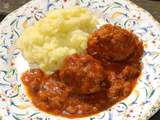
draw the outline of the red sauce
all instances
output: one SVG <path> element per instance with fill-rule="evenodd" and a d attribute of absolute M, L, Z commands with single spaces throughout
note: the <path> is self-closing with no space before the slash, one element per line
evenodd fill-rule
<path fill-rule="evenodd" d="M 87 51 L 89 55 L 77 55 L 77 54 L 66 57 L 63 67 L 54 73 L 50 75 L 46 75 L 42 70 L 38 69 L 34 69 L 26 71 L 22 76 L 22 81 L 26 88 L 28 94 L 31 99 L 33 104 L 38 108 L 43 111 L 54 115 L 58 115 L 67 117 L 72 118 L 83 117 L 91 115 L 98 113 L 107 109 L 119 101 L 127 97 L 131 92 L 136 84 L 136 82 L 141 72 L 141 65 L 140 61 L 143 54 L 143 46 L 141 42 L 136 38 L 132 43 L 135 49 L 129 49 L 131 54 L 126 54 L 127 56 L 119 55 L 122 57 L 118 58 L 114 52 L 113 56 L 111 51 L 108 56 L 109 57 L 104 58 L 99 54 L 91 54 L 99 51 L 104 52 L 102 48 L 105 46 L 101 48 L 93 44 L 95 42 L 91 42 L 92 45 L 88 45 Z M 133 37 L 131 33 L 126 32 L 128 37 Z M 126 48 L 126 50 L 130 47 L 128 46 L 124 48 L 119 52 L 123 52 Z M 117 29 L 110 26 L 105 29 Z M 124 43 L 120 41 L 118 43 L 120 47 Z M 94 36 L 99 34 L 97 30 Z M 112 62 L 112 60 L 110 56 L 115 57 Z M 118 48 L 119 47 L 114 47 L 114 50 Z M 97 45 L 101 44 L 96 42 Z M 124 36 L 121 38 L 125 38 L 125 34 Z M 108 53 L 102 53 L 106 55 Z M 101 33 L 102 37 L 104 35 Z M 116 35 L 119 37 L 121 35 Z M 106 39 L 103 37 L 104 41 Z M 118 28 L 118 30 L 122 30 Z M 110 49 L 112 48 L 110 45 Z M 130 45 L 130 43 L 127 44 Z"/>

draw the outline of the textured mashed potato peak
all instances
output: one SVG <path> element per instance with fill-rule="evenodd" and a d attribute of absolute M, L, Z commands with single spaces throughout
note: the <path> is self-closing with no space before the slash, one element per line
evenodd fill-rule
<path fill-rule="evenodd" d="M 33 25 L 25 29 L 21 36 L 17 41 L 17 47 L 22 51 L 24 56 L 30 64 L 36 64 L 42 69 L 46 72 L 52 72 L 57 69 L 61 67 L 63 65 L 63 61 L 66 56 L 76 53 L 84 53 L 87 46 L 87 41 L 89 33 L 94 31 L 96 28 L 97 19 L 88 9 L 84 8 L 76 7 L 72 7 L 74 8 L 64 9 L 60 9 L 49 11 L 46 15 L 46 17 L 40 20 Z"/>

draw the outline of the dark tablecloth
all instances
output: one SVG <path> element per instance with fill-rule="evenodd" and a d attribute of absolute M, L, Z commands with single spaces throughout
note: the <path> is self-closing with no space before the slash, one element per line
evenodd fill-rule
<path fill-rule="evenodd" d="M 153 15 L 156 20 L 160 22 L 160 0 L 130 0 L 140 6 L 148 11 Z M 160 111 L 159 111 L 149 120 L 160 120 Z M 0 21 L 4 18 L 6 14 L 2 13 L 4 14 L 0 13 Z"/>

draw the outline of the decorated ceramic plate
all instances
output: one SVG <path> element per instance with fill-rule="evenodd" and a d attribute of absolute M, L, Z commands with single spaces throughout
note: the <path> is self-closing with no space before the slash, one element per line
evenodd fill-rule
<path fill-rule="evenodd" d="M 138 82 L 132 93 L 124 100 L 119 102 L 107 110 L 91 116 L 77 119 L 92 120 L 143 120 L 148 119 L 159 109 L 160 105 L 160 39 L 160 25 L 153 18 L 153 17 L 144 10 L 138 7 L 129 1 L 127 0 L 33 0 L 10 14 L 0 23 L 0 119 L 5 120 L 63 120 L 68 118 L 59 117 L 42 112 L 33 106 L 30 101 L 26 95 L 21 82 L 20 77 L 22 73 L 28 68 L 28 64 L 22 56 L 20 51 L 16 48 L 14 43 L 24 30 L 27 26 L 31 25 L 43 17 L 48 10 L 61 8 L 73 6 L 78 5 L 88 8 L 93 11 L 99 14 L 99 19 L 101 24 L 109 23 L 114 24 L 133 31 L 139 38 L 143 40 L 144 48 L 144 55 L 142 59 L 143 67 L 142 71 L 142 75 L 139 77 Z"/>

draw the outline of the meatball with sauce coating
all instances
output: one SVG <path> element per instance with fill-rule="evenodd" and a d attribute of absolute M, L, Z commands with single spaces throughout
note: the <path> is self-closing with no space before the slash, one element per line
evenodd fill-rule
<path fill-rule="evenodd" d="M 139 68 L 137 68 L 131 65 L 126 65 L 128 66 L 125 66 L 123 70 L 118 74 L 113 71 L 106 71 L 106 73 L 108 81 L 110 81 L 111 85 L 107 92 L 108 97 L 114 101 L 118 99 L 124 98 L 121 96 L 123 96 L 127 97 L 131 92 L 131 91 L 134 86 L 136 81 L 135 80 L 140 74 Z"/>
<path fill-rule="evenodd" d="M 88 42 L 88 46 L 87 50 L 88 54 L 89 54 L 102 61 L 105 63 L 107 61 L 121 61 L 125 60 L 131 55 L 135 52 L 137 45 L 138 38 L 132 33 L 127 31 L 128 30 L 122 29 L 122 28 L 118 26 L 114 26 L 110 24 L 106 24 L 96 31 L 89 36 Z"/>
<path fill-rule="evenodd" d="M 104 72 L 103 68 L 100 63 L 100 62 L 93 58 L 92 56 L 88 55 L 79 55 L 75 54 L 71 56 L 69 56 L 67 57 L 64 62 L 64 66 L 60 71 L 60 79 L 64 81 L 72 90 L 72 92 L 76 93 L 77 94 L 89 94 L 94 93 L 100 91 L 101 87 L 101 85 L 104 85 L 103 80 L 104 82 Z"/>
<path fill-rule="evenodd" d="M 137 76 L 139 76 L 141 72 L 140 70 L 141 66 L 139 69 L 136 65 L 136 67 L 131 65 L 129 65 L 125 66 L 125 67 L 122 71 L 118 76 L 120 78 L 124 80 L 131 80 L 137 78 L 139 77 Z"/>
<path fill-rule="evenodd" d="M 23 84 L 29 86 L 29 88 L 32 92 L 33 93 L 37 93 L 35 92 L 39 91 L 40 88 L 39 83 L 40 85 L 44 76 L 44 74 L 41 70 L 37 69 L 32 69 L 34 70 L 29 70 L 24 73 L 21 79 L 22 79 Z"/>
<path fill-rule="evenodd" d="M 39 100 L 42 102 L 38 103 L 35 103 L 36 105 L 37 106 L 44 109 L 44 110 L 57 109 L 61 109 L 63 106 L 65 101 L 68 97 L 70 90 L 64 83 L 59 81 L 57 76 L 59 75 L 55 75 L 58 73 L 55 73 L 51 76 L 50 76 L 46 79 L 42 81 L 41 88 L 38 92 Z"/>

